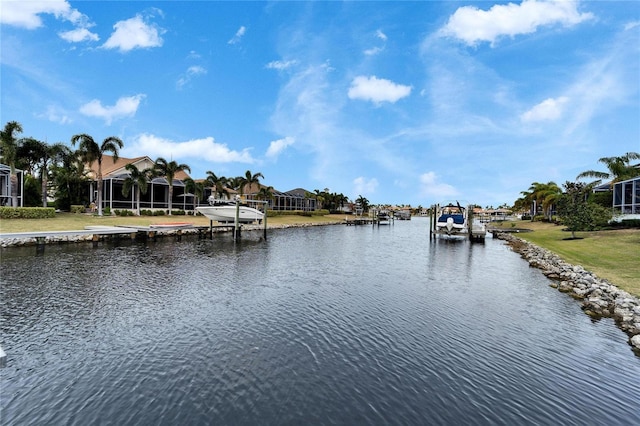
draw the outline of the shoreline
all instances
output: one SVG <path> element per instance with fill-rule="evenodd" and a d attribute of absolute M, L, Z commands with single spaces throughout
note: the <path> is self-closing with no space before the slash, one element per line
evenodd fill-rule
<path fill-rule="evenodd" d="M 581 302 L 581 310 L 595 320 L 603 318 L 612 318 L 618 327 L 629 336 L 628 343 L 636 355 L 640 357 L 640 299 L 623 290 L 606 280 L 598 277 L 581 266 L 567 263 L 554 253 L 518 237 L 508 232 L 495 231 L 493 234 L 495 238 L 505 241 L 512 249 L 528 262 L 530 266 L 540 269 L 542 274 L 551 280 L 550 286 L 564 293 Z"/>
<path fill-rule="evenodd" d="M 40 241 L 35 237 L 6 237 L 12 234 L 3 234 L 3 238 L 0 241 L 0 248 L 5 249 L 16 247 L 26 247 L 56 244 L 91 242 L 99 242 L 119 240 L 131 240 L 131 234 L 136 232 L 133 228 L 131 233 L 116 234 L 112 235 L 106 234 L 97 234 L 87 233 L 87 230 L 75 230 L 65 231 L 67 235 L 50 235 L 45 237 Z M 153 229 L 154 235 L 153 239 L 157 238 L 162 239 L 166 238 L 208 234 L 209 230 L 203 232 L 202 228 L 194 227 L 193 228 Z M 326 221 L 324 222 L 309 222 L 278 224 L 267 224 L 267 231 L 276 229 L 297 228 L 316 226 L 340 225 L 344 222 L 336 221 Z M 242 231 L 264 231 L 264 226 L 255 224 L 244 224 L 240 226 Z M 233 225 L 227 227 L 213 228 L 212 232 L 215 234 L 222 233 L 233 233 Z M 94 235 L 99 235 L 98 240 L 94 239 Z M 73 234 L 74 231 L 79 234 Z"/>

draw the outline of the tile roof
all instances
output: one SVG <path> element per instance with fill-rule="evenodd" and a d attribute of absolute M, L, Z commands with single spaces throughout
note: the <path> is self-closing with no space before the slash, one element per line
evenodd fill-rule
<path fill-rule="evenodd" d="M 147 156 L 143 156 L 132 158 L 119 157 L 116 161 L 113 160 L 113 156 L 104 154 L 102 160 L 102 172 L 103 178 L 107 178 L 110 175 L 116 175 L 124 172 L 124 169 L 127 164 L 133 164 L 140 169 L 150 167 L 153 165 L 154 161 Z M 97 161 L 95 161 L 86 166 L 85 166 L 89 171 L 89 176 L 95 178 L 97 174 Z M 180 171 L 175 174 L 175 179 L 183 180 L 190 177 L 185 171 Z"/>

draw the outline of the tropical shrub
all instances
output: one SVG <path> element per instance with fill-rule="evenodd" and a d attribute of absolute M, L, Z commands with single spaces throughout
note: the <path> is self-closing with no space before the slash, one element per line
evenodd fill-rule
<path fill-rule="evenodd" d="M 19 207 L 15 208 L 11 207 L 0 207 L 0 219 L 40 219 L 51 218 L 55 217 L 55 209 L 47 207 L 48 208 L 40 207 Z"/>
<path fill-rule="evenodd" d="M 75 214 L 84 213 L 85 211 L 86 210 L 84 205 L 71 205 L 70 208 L 70 212 Z"/>

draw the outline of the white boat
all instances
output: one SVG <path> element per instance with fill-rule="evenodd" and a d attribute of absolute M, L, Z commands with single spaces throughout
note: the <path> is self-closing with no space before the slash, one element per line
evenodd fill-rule
<path fill-rule="evenodd" d="M 201 206 L 196 208 L 196 211 L 202 214 L 211 220 L 225 223 L 226 222 L 230 222 L 235 223 L 236 215 L 236 202 L 228 200 L 222 200 L 214 199 L 210 197 L 208 206 Z M 244 204 L 240 204 L 238 207 L 238 219 L 240 223 L 251 223 L 255 221 L 261 223 L 264 217 L 264 213 L 254 208 Z"/>
<path fill-rule="evenodd" d="M 437 213 L 436 232 L 448 235 L 462 235 L 468 233 L 467 213 L 465 208 L 458 203 L 455 204 L 450 203 L 441 207 Z"/>
<path fill-rule="evenodd" d="M 385 225 L 390 223 L 390 217 L 387 211 L 379 211 L 377 215 L 378 224 L 381 225 Z"/>

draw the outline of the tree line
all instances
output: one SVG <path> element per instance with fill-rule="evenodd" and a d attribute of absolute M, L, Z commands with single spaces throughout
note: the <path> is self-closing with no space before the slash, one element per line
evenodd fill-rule
<path fill-rule="evenodd" d="M 640 175 L 640 168 L 638 164 L 633 164 L 633 160 L 640 160 L 640 153 L 634 152 L 629 152 L 621 156 L 603 157 L 597 161 L 606 165 L 607 171 L 587 170 L 577 175 L 575 182 L 567 181 L 561 187 L 552 181 L 545 183 L 533 182 L 528 190 L 520 192 L 522 196 L 516 200 L 513 207 L 514 211 L 532 211 L 532 221 L 536 214 L 540 214 L 542 220 L 552 221 L 555 212 L 571 232 L 597 229 L 607 224 L 612 216 L 611 208 L 613 204 L 613 187 L 615 183 L 634 178 Z M 602 184 L 604 180 L 610 180 L 609 191 L 593 192 L 594 188 Z M 596 179 L 589 182 L 581 182 L 587 178 Z"/>

